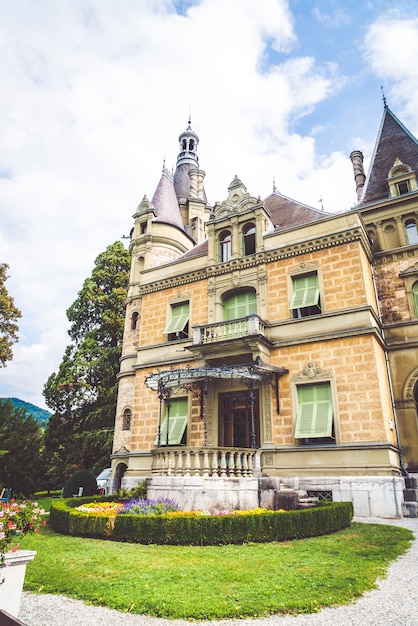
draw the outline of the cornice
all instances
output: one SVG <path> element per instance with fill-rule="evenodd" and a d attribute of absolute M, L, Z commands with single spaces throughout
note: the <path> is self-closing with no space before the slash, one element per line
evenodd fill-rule
<path fill-rule="evenodd" d="M 361 241 L 367 252 L 369 245 L 362 229 L 357 226 L 346 230 L 279 247 L 273 250 L 263 251 L 247 257 L 242 257 L 223 263 L 206 266 L 200 269 L 175 275 L 145 284 L 136 283 L 136 297 L 168 289 L 227 274 L 238 269 L 242 270 L 253 267 L 299 256 L 313 252 L 351 243 Z"/>
<path fill-rule="evenodd" d="M 416 244 L 407 247 L 397 248 L 390 251 L 382 251 L 375 254 L 375 266 L 383 265 L 395 262 L 399 262 L 401 260 L 406 260 L 418 256 L 418 246 Z"/>

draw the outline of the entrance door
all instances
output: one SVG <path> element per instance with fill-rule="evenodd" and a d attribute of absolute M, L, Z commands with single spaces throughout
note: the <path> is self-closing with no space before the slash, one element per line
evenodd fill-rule
<path fill-rule="evenodd" d="M 252 447 L 252 430 L 254 430 L 255 442 L 255 446 L 259 447 L 260 436 L 259 435 L 259 406 L 258 391 L 254 391 L 253 410 L 253 419 L 252 417 L 250 391 L 238 391 L 236 392 L 219 394 L 218 427 L 218 433 L 219 445 L 222 447 L 229 447 L 248 448 Z"/>

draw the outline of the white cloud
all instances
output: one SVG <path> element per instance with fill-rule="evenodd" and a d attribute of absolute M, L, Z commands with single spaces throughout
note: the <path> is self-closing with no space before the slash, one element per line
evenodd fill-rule
<path fill-rule="evenodd" d="M 296 121 L 308 114 L 313 116 L 312 128 L 328 127 L 313 115 L 318 104 L 337 94 L 344 84 L 340 69 L 333 61 L 319 65 L 313 55 L 299 54 L 292 5 L 284 0 L 203 0 L 194 3 L 181 15 L 169 0 L 126 0 L 117 3 L 110 0 L 75 0 L 69 3 L 52 0 L 3 0 L 0 6 L 0 81 L 4 88 L 0 104 L 0 177 L 0 204 L 1 220 L 0 241 L 1 259 L 10 265 L 9 291 L 22 311 L 21 336 L 13 361 L 1 374 L 0 395 L 15 395 L 43 406 L 41 391 L 49 375 L 57 369 L 68 339 L 65 313 L 93 267 L 94 259 L 111 243 L 131 230 L 133 213 L 145 193 L 151 198 L 158 182 L 164 157 L 168 168 L 176 164 L 178 134 L 185 129 L 191 105 L 192 124 L 201 139 L 198 150 L 201 167 L 207 172 L 205 184 L 209 201 L 222 200 L 234 175 L 238 174 L 253 196 L 270 194 L 274 176 L 281 192 L 318 208 L 321 195 L 326 211 L 350 208 L 356 199 L 349 157 L 338 152 L 318 156 L 314 135 L 304 137 L 294 131 Z M 370 63 L 377 63 L 370 51 Z"/>

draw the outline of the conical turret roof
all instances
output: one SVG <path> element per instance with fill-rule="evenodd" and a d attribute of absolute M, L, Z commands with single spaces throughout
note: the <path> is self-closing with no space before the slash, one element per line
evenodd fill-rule
<path fill-rule="evenodd" d="M 388 190 L 387 179 L 390 171 L 397 159 L 411 167 L 413 171 L 418 171 L 418 141 L 399 120 L 389 108 L 385 106 L 384 112 L 378 134 L 368 173 L 359 206 L 376 202 L 386 199 L 388 196 Z"/>
<path fill-rule="evenodd" d="M 180 210 L 171 176 L 164 167 L 161 177 L 151 201 L 156 211 L 156 221 L 173 225 L 184 230 L 184 225 L 181 216 Z"/>

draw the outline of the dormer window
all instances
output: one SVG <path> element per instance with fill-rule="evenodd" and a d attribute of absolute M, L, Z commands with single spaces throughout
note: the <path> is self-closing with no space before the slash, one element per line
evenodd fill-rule
<path fill-rule="evenodd" d="M 246 256 L 250 255 L 255 254 L 256 250 L 256 243 L 255 238 L 256 230 L 254 224 L 250 223 L 245 225 L 243 229 L 243 255 Z"/>
<path fill-rule="evenodd" d="M 223 231 L 219 238 L 219 262 L 228 262 L 231 258 L 231 235 L 230 231 Z"/>
<path fill-rule="evenodd" d="M 410 166 L 404 163 L 398 158 L 397 158 L 388 174 L 387 184 L 388 182 L 390 196 L 394 197 L 406 194 L 417 190 L 417 185 L 415 173 Z"/>

